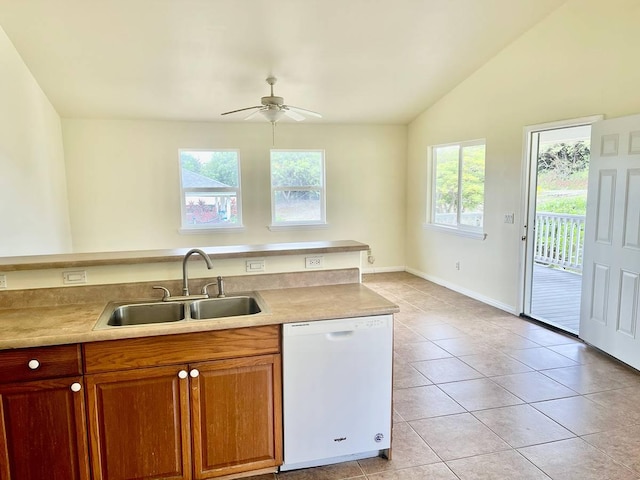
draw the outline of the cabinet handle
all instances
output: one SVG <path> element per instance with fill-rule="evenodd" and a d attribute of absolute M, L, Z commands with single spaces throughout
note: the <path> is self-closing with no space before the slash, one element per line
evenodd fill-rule
<path fill-rule="evenodd" d="M 82 389 L 82 385 L 80 383 L 76 382 L 70 386 L 71 391 L 74 392 L 78 392 Z"/>
<path fill-rule="evenodd" d="M 38 369 L 40 367 L 40 363 L 37 359 L 33 359 L 29 361 L 28 364 L 29 369 L 34 370 Z"/>
<path fill-rule="evenodd" d="M 191 377 L 194 378 L 198 377 L 200 373 L 199 370 L 196 369 L 192 369 L 189 374 L 190 374 Z"/>
<path fill-rule="evenodd" d="M 188 374 L 186 370 L 180 370 L 178 373 L 178 377 L 181 379 L 186 379 L 188 376 Z"/>

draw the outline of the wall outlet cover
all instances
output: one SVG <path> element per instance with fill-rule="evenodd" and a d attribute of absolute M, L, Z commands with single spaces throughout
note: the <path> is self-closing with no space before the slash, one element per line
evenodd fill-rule
<path fill-rule="evenodd" d="M 265 263 L 264 259 L 255 259 L 251 260 L 247 260 L 246 263 L 246 272 L 264 272 L 265 270 Z"/>
<path fill-rule="evenodd" d="M 323 256 L 308 256 L 310 257 L 305 257 L 305 268 L 308 269 L 322 268 L 323 266 Z"/>

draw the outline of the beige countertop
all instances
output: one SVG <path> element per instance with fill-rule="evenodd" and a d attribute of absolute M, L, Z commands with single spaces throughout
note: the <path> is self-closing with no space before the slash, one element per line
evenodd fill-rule
<path fill-rule="evenodd" d="M 190 249 L 186 248 L 166 250 L 145 250 L 65 254 L 39 255 L 12 257 L 0 257 L 0 270 L 5 272 L 59 268 L 75 268 L 91 266 L 116 265 L 127 265 L 181 261 Z M 318 241 L 283 243 L 274 243 L 258 245 L 244 245 L 200 247 L 212 260 L 220 259 L 262 257 L 285 255 L 338 253 L 365 251 L 370 247 L 366 244 L 351 240 L 342 240 L 338 241 Z"/>
<path fill-rule="evenodd" d="M 253 315 L 210 320 L 192 320 L 160 324 L 150 324 L 142 326 L 113 327 L 97 330 L 93 329 L 106 304 L 102 302 L 67 305 L 0 309 L 0 349 L 6 349 L 88 342 L 225 329 L 297 322 L 395 313 L 399 311 L 398 306 L 359 283 L 265 290 L 258 291 L 270 311 Z"/>

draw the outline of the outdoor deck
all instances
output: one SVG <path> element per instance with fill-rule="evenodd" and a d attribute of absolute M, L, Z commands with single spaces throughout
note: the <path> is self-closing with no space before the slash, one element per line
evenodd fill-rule
<path fill-rule="evenodd" d="M 544 321 L 577 335 L 579 329 L 581 286 L 581 275 L 535 264 L 533 272 L 533 280 L 531 316 L 539 320 Z"/>

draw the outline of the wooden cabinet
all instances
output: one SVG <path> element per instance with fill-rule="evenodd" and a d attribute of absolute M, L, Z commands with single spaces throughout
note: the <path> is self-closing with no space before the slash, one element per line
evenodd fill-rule
<path fill-rule="evenodd" d="M 89 421 L 94 480 L 203 479 L 275 468 L 282 463 L 281 374 L 279 330 L 278 326 L 269 326 L 170 336 L 100 342 L 85 345 L 85 367 L 87 372 L 97 372 L 86 375 Z"/>
<path fill-rule="evenodd" d="M 0 363 L 2 367 L 0 375 L 0 480 L 89 480 L 89 474 L 83 381 L 80 375 L 80 359 L 78 345 L 59 347 L 49 347 L 0 352 Z M 59 378 L 44 379 L 45 376 L 72 375 Z"/>
<path fill-rule="evenodd" d="M 190 478 L 190 450 L 188 384 L 185 367 L 150 368 L 94 374 L 86 376 L 93 473 L 94 479 L 124 480 L 141 479 L 158 479 L 185 480 Z"/>
<path fill-rule="evenodd" d="M 266 355 L 254 357 L 225 360 L 190 366 L 200 374 L 191 380 L 191 407 L 192 417 L 194 478 L 203 479 L 278 466 L 282 463 L 281 393 L 281 355 Z"/>

